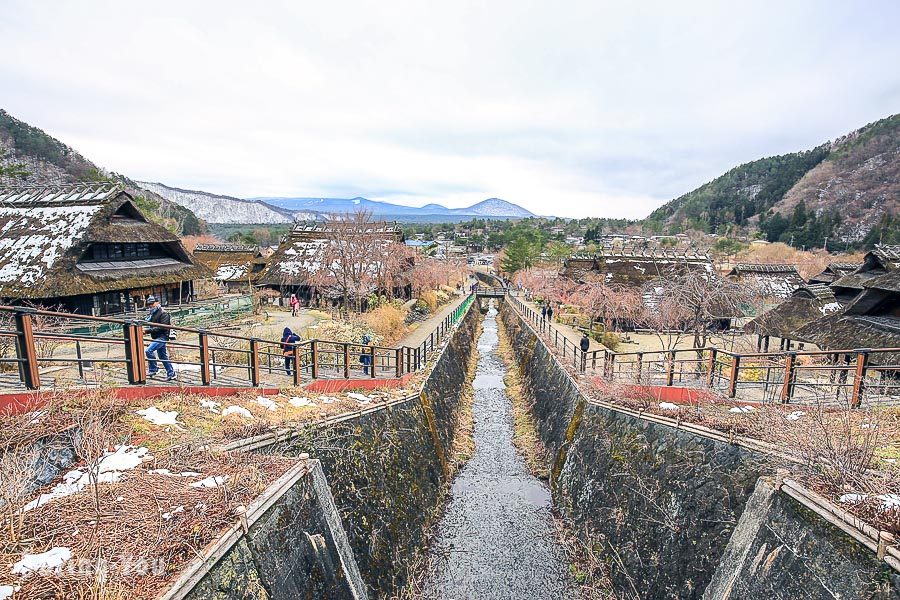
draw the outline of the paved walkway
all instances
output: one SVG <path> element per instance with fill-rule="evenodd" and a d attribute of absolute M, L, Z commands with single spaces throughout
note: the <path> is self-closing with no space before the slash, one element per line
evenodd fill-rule
<path fill-rule="evenodd" d="M 400 347 L 407 346 L 415 348 L 423 343 L 445 318 L 464 302 L 467 296 L 463 295 L 455 297 L 434 314 L 426 320 L 419 323 L 418 327 L 404 338 L 398 341 L 395 345 Z"/>

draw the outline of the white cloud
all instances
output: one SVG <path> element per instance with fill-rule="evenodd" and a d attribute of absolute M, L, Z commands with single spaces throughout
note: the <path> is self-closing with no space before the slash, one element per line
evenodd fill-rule
<path fill-rule="evenodd" d="M 758 2 L 744 6 L 711 2 L 626 4 L 598 2 L 556 4 L 532 1 L 427 3 L 408 0 L 381 4 L 288 2 L 252 6 L 246 2 L 64 3 L 5 2 L 0 9 L 1 85 L 6 110 L 62 139 L 102 166 L 138 178 L 241 196 L 282 195 L 357 195 L 414 204 L 436 201 L 456 207 L 492 196 L 507 198 L 541 214 L 637 217 L 741 162 L 767 155 L 807 148 L 897 110 L 900 105 L 900 44 L 893 30 L 900 8 L 888 0 L 857 5 L 834 2 Z"/>

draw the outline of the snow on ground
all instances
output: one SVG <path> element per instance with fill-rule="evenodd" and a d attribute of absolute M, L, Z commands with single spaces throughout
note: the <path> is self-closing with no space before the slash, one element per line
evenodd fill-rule
<path fill-rule="evenodd" d="M 12 595 L 20 589 L 20 586 L 4 585 L 0 585 L 0 600 L 6 600 L 12 597 Z"/>
<path fill-rule="evenodd" d="M 229 479 L 227 475 L 222 476 L 211 476 L 199 481 L 190 484 L 191 487 L 200 488 L 213 488 L 223 486 Z"/>
<path fill-rule="evenodd" d="M 316 407 L 317 405 L 308 398 L 304 397 L 293 397 L 288 401 L 292 406 L 300 408 L 307 407 Z"/>
<path fill-rule="evenodd" d="M 668 402 L 660 402 L 659 404 L 659 408 L 665 410 L 678 410 L 678 406 L 676 404 Z"/>
<path fill-rule="evenodd" d="M 200 399 L 199 404 L 201 407 L 206 408 L 215 414 L 219 414 L 220 410 L 221 404 L 212 400 L 204 399 Z"/>
<path fill-rule="evenodd" d="M 786 420 L 794 421 L 799 420 L 802 416 L 806 414 L 804 411 L 794 411 L 785 416 Z"/>
<path fill-rule="evenodd" d="M 347 394 L 348 397 L 357 401 L 362 404 L 369 404 L 373 398 L 362 394 L 352 392 Z"/>
<path fill-rule="evenodd" d="M 225 417 L 232 414 L 236 414 L 243 417 L 253 419 L 252 415 L 248 409 L 235 405 L 231 405 L 224 409 L 221 414 L 224 418 Z"/>
<path fill-rule="evenodd" d="M 273 411 L 277 410 L 279 406 L 277 402 L 263 396 L 257 396 L 255 402 L 268 410 Z"/>
<path fill-rule="evenodd" d="M 66 547 L 55 547 L 46 552 L 37 554 L 25 554 L 21 560 L 15 563 L 12 569 L 12 573 L 25 576 L 38 571 L 55 569 L 63 564 L 72 557 L 71 550 Z"/>
<path fill-rule="evenodd" d="M 738 407 L 734 407 L 730 409 L 729 408 L 729 412 L 736 413 L 743 413 L 752 412 L 754 409 L 755 411 L 754 407 L 750 406 L 742 406 Z"/>
<path fill-rule="evenodd" d="M 158 426 L 169 425 L 176 426 L 180 424 L 177 421 L 178 411 L 161 411 L 155 407 L 152 406 L 148 408 L 136 411 L 137 414 L 143 416 L 144 419 Z"/>

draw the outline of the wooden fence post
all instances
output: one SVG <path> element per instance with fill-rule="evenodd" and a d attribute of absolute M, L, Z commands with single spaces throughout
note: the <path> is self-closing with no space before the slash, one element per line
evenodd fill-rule
<path fill-rule="evenodd" d="M 637 352 L 636 363 L 637 370 L 636 377 L 636 383 L 640 384 L 642 379 L 643 359 L 643 352 Z"/>
<path fill-rule="evenodd" d="M 258 387 L 260 382 L 260 371 L 259 348 L 259 340 L 255 339 L 250 339 L 250 379 L 252 387 Z"/>
<path fill-rule="evenodd" d="M 201 383 L 203 386 L 207 386 L 211 384 L 210 360 L 210 355 L 208 338 L 208 334 L 204 331 L 200 331 L 198 335 L 199 337 L 199 355 L 200 365 Z"/>
<path fill-rule="evenodd" d="M 142 384 L 146 382 L 145 358 L 142 338 L 143 334 L 143 327 L 135 323 L 126 323 L 122 325 L 125 339 L 125 352 L 127 377 L 129 384 L 134 385 Z"/>
<path fill-rule="evenodd" d="M 788 352 L 785 356 L 785 371 L 781 397 L 781 403 L 789 403 L 793 395 L 796 372 L 795 370 L 796 354 L 792 352 Z"/>
<path fill-rule="evenodd" d="M 300 348 L 299 344 L 295 343 L 292 350 L 293 356 L 293 382 L 295 386 L 299 386 L 301 382 L 300 367 Z"/>
<path fill-rule="evenodd" d="M 16 339 L 20 363 L 20 373 L 25 387 L 29 389 L 40 389 L 40 375 L 33 329 L 32 314 L 36 310 L 29 307 L 19 307 L 15 313 Z"/>
<path fill-rule="evenodd" d="M 397 348 L 396 351 L 395 361 L 396 373 L 396 378 L 401 378 L 403 375 L 403 348 Z"/>
<path fill-rule="evenodd" d="M 733 362 L 729 380 L 728 393 L 728 398 L 733 398 L 736 396 L 736 392 L 739 376 L 739 371 L 741 359 L 740 355 L 733 355 L 732 358 Z"/>
<path fill-rule="evenodd" d="M 349 379 L 350 374 L 349 371 L 350 354 L 349 343 L 343 343 L 343 358 L 344 368 L 343 370 L 345 379 Z"/>
<path fill-rule="evenodd" d="M 371 375 L 371 378 L 376 378 L 376 348 L 373 344 L 370 348 Z"/>
<path fill-rule="evenodd" d="M 670 350 L 667 354 L 668 354 L 668 359 L 666 381 L 666 386 L 671 387 L 674 382 L 674 374 L 675 362 L 676 354 L 674 350 Z"/>
<path fill-rule="evenodd" d="M 717 348 L 711 348 L 710 353 L 708 365 L 707 382 L 707 387 L 712 388 L 714 383 L 715 375 L 715 370 L 717 362 Z"/>
<path fill-rule="evenodd" d="M 857 356 L 855 373 L 853 385 L 853 389 L 850 403 L 852 408 L 860 408 L 864 391 L 864 382 L 867 370 L 869 355 L 869 349 L 863 350 L 857 350 Z"/>
<path fill-rule="evenodd" d="M 313 339 L 310 344 L 311 362 L 311 379 L 318 379 L 318 347 L 317 340 Z"/>

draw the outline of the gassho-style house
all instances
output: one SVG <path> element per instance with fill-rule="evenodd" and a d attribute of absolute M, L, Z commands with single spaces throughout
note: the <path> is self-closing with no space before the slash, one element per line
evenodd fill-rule
<path fill-rule="evenodd" d="M 137 207 L 132 197 L 119 184 L 89 184 L 15 187 L 0 186 L 0 302 L 7 304 L 32 304 L 86 315 L 108 315 L 142 308 L 148 295 L 156 295 L 163 304 L 187 301 L 193 296 L 193 280 L 213 276 L 204 266 L 196 265 L 175 234 L 147 219 Z"/>

